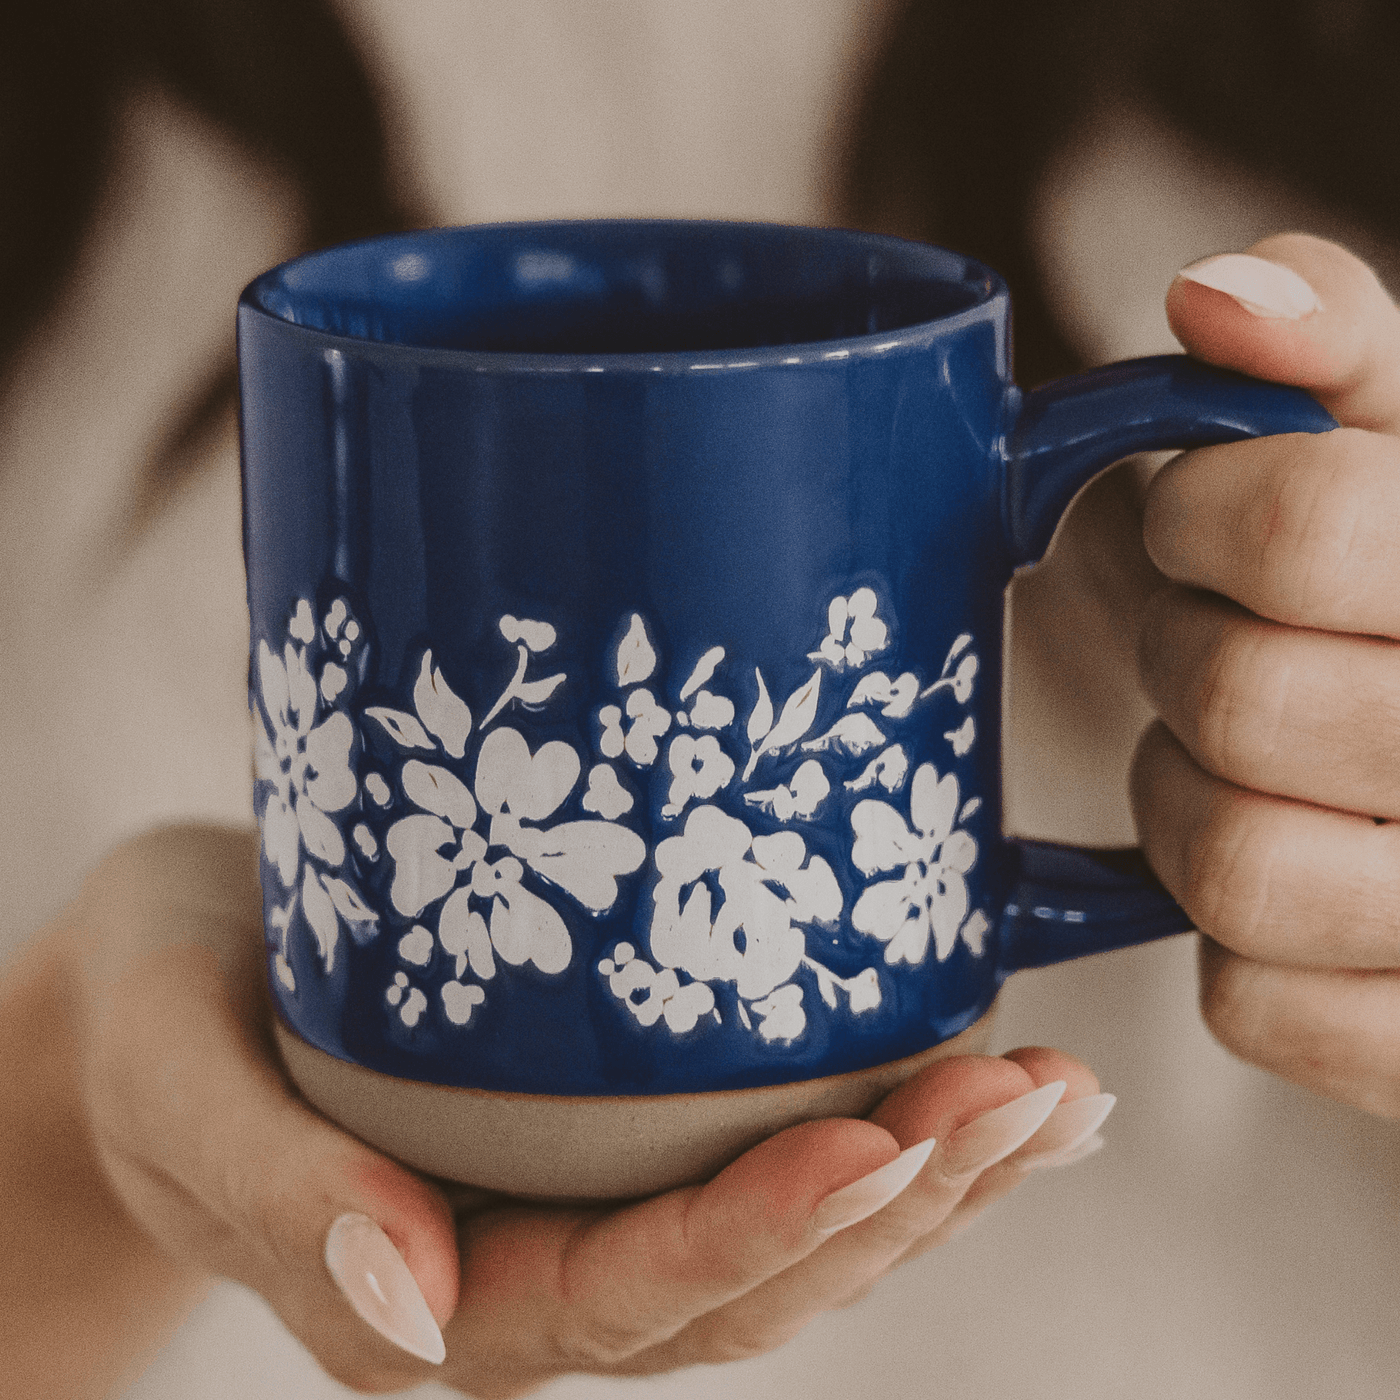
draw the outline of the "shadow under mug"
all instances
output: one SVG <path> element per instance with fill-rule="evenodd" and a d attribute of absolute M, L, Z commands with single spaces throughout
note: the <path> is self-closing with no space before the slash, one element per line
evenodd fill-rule
<path fill-rule="evenodd" d="M 312 254 L 267 272 L 244 291 L 238 314 L 250 666 L 269 974 L 286 1065 L 310 1101 L 368 1141 L 437 1176 L 540 1197 L 626 1197 L 705 1177 L 763 1136 L 804 1117 L 860 1113 L 930 1057 L 982 1047 L 994 994 L 1010 972 L 1186 930 L 1190 924 L 1134 852 L 1087 852 L 1005 839 L 1000 828 L 1002 597 L 1014 570 L 1040 557 L 1071 498 L 1097 471 L 1129 453 L 1335 426 L 1308 396 L 1170 356 L 1112 365 L 1023 395 L 1010 381 L 1008 293 L 1000 277 L 972 260 L 929 246 L 847 231 L 723 223 L 582 222 L 445 229 L 386 237 Z"/>

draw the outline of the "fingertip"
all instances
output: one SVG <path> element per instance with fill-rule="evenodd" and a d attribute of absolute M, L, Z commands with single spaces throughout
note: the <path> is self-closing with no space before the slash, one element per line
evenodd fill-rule
<path fill-rule="evenodd" d="M 1313 235 L 1286 233 L 1260 240 L 1243 253 L 1207 258 L 1182 270 L 1169 289 L 1166 301 L 1169 326 L 1189 353 L 1210 363 L 1310 391 L 1340 421 L 1362 428 L 1388 430 L 1396 425 L 1396 397 L 1400 382 L 1394 367 L 1400 345 L 1400 313 L 1371 268 L 1344 247 Z M 1262 275 L 1252 280 L 1251 267 Z"/>
<path fill-rule="evenodd" d="M 771 1137 L 738 1158 L 700 1190 L 709 1207 L 724 1198 L 741 1204 L 746 1213 L 756 1209 L 763 1219 L 787 1218 L 803 1227 L 819 1203 L 834 1192 L 897 1159 L 902 1145 L 886 1127 L 871 1121 L 846 1118 L 830 1118 L 795 1125 Z"/>
<path fill-rule="evenodd" d="M 1020 1066 L 1030 1077 L 1036 1087 L 1062 1080 L 1067 1085 L 1062 1101 L 1067 1102 L 1096 1095 L 1100 1092 L 1099 1080 L 1093 1070 L 1075 1057 L 1050 1047 L 1028 1046 L 1007 1052 L 1004 1058 Z"/>
<path fill-rule="evenodd" d="M 357 1210 L 373 1219 L 390 1239 L 415 1279 L 434 1318 L 442 1326 L 453 1316 L 459 1300 L 460 1269 L 454 1216 L 441 1190 L 407 1169 L 377 1154 L 367 1153 L 349 1172 Z"/>
<path fill-rule="evenodd" d="M 935 1062 L 892 1091 L 871 1115 L 871 1121 L 887 1129 L 901 1146 L 909 1146 L 932 1137 L 944 1142 L 952 1133 L 981 1114 L 1016 1099 L 1037 1086 L 1021 1066 L 1004 1057 L 982 1056 L 957 1056 Z"/>

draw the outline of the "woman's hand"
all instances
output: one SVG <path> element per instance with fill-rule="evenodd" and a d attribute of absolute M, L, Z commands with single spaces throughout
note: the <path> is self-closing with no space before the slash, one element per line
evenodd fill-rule
<path fill-rule="evenodd" d="M 481 1396 L 521 1395 L 566 1372 L 637 1374 L 755 1355 L 788 1341 L 817 1313 L 858 1299 L 890 1266 L 954 1233 L 1038 1166 L 1078 1159 L 1100 1142 L 1094 1133 L 1113 1103 L 1082 1064 L 1051 1050 L 1022 1050 L 1004 1058 L 962 1057 L 934 1064 L 889 1096 L 868 1121 L 837 1119 L 796 1126 L 753 1149 L 708 1184 L 613 1208 L 564 1209 L 486 1198 L 454 1215 L 441 1189 L 357 1141 L 307 1108 L 284 1077 L 271 1042 L 254 833 L 172 827 L 121 846 L 94 874 L 60 933 L 82 990 L 77 1042 L 88 1121 L 101 1165 L 127 1212 L 177 1261 L 241 1281 L 261 1293 L 331 1374 L 361 1390 L 395 1390 L 432 1376 Z M 447 1357 L 440 1370 L 407 1353 L 353 1315 L 349 1295 L 403 1342 L 431 1355 L 440 1326 Z M 344 1294 L 325 1262 L 328 1232 L 342 1216 L 363 1217 L 336 1258 Z M 376 1286 L 408 1303 L 395 1314 L 372 1299 Z M 366 1280 L 364 1248 L 380 1251 L 375 1282 Z"/>
<path fill-rule="evenodd" d="M 1237 1055 L 1310 1088 L 1382 1115 L 1400 1117 L 1400 454 L 1400 313 L 1369 270 L 1344 250 L 1315 238 L 1289 234 L 1256 244 L 1249 256 L 1200 264 L 1174 283 L 1167 299 L 1172 328 L 1189 351 L 1206 361 L 1310 390 L 1342 425 L 1336 432 L 1248 441 L 1183 453 L 1159 473 L 1148 492 L 1144 529 L 1148 553 L 1168 580 L 1148 606 L 1140 647 L 1140 673 L 1160 717 L 1139 746 L 1132 783 L 1141 841 L 1156 871 L 1203 931 L 1202 1010 L 1214 1034 Z"/>

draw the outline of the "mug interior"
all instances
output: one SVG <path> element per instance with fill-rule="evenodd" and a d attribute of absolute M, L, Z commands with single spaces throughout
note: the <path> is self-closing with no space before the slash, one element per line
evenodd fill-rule
<path fill-rule="evenodd" d="M 777 225 L 684 222 L 612 221 L 484 226 L 432 230 L 382 237 L 317 252 L 272 269 L 249 286 L 243 299 L 280 320 L 358 339 L 422 348 L 525 354 L 594 355 L 743 350 L 886 334 L 969 310 L 996 296 L 1000 280 L 974 261 L 931 246 L 868 234 Z"/>

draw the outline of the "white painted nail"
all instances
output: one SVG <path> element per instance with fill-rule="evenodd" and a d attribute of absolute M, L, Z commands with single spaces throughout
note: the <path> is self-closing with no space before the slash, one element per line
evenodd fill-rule
<path fill-rule="evenodd" d="M 819 1205 L 812 1218 L 812 1228 L 817 1234 L 827 1236 L 855 1224 L 874 1213 L 895 1198 L 912 1182 L 924 1165 L 935 1145 L 935 1139 L 930 1138 L 905 1150 L 893 1161 L 827 1196 Z"/>
<path fill-rule="evenodd" d="M 1117 1102 L 1114 1095 L 1103 1093 L 1071 1101 L 1059 1103 L 1042 1126 L 1016 1153 L 1015 1164 L 1028 1169 L 1037 1165 L 1045 1158 L 1056 1157 L 1071 1151 L 1090 1138 L 1099 1130 Z"/>
<path fill-rule="evenodd" d="M 1283 265 L 1245 254 L 1225 254 L 1207 258 L 1186 267 L 1178 274 L 1183 278 L 1230 295 L 1249 312 L 1262 318 L 1298 320 L 1321 309 L 1321 304 L 1314 290 L 1298 273 Z"/>
<path fill-rule="evenodd" d="M 944 1145 L 941 1168 L 946 1175 L 954 1177 L 979 1173 L 1010 1154 L 1035 1134 L 1055 1109 L 1067 1086 L 1065 1081 L 1054 1081 L 982 1115 L 955 1132 Z"/>
<path fill-rule="evenodd" d="M 446 1354 L 442 1335 L 409 1268 L 384 1231 L 369 1217 L 352 1212 L 337 1217 L 326 1234 L 325 1261 L 330 1274 L 359 1317 L 394 1344 L 413 1355 L 437 1365 L 443 1363 Z"/>
<path fill-rule="evenodd" d="M 1096 1133 L 1074 1146 L 1058 1153 L 1044 1155 L 1022 1164 L 1023 1170 L 1051 1170 L 1070 1166 L 1096 1153 L 1105 1146 L 1105 1140 L 1102 1135 Z"/>

